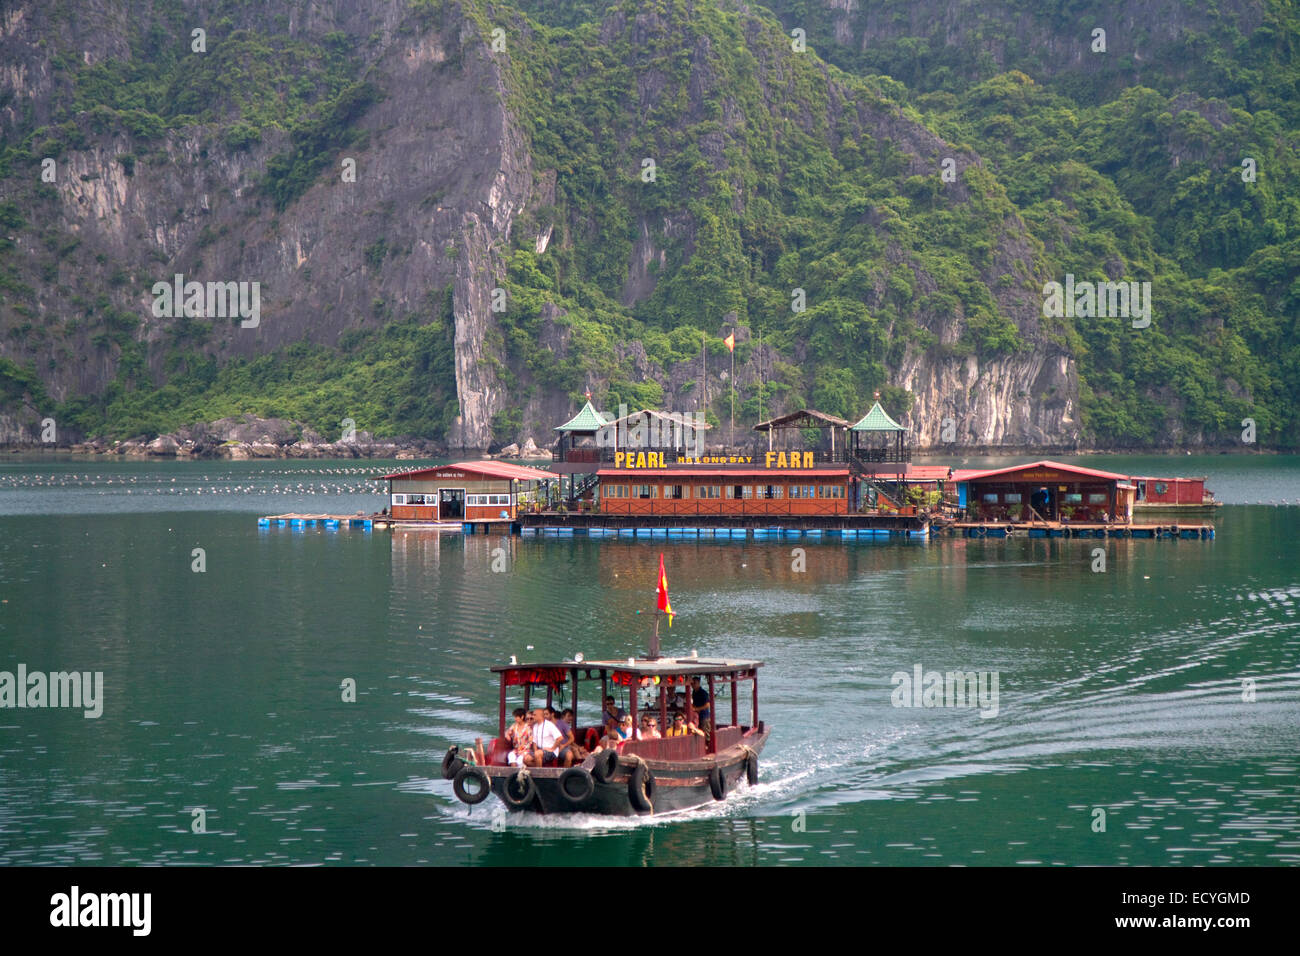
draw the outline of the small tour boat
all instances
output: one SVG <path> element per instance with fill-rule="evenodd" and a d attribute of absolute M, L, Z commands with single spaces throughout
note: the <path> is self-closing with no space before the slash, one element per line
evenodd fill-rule
<path fill-rule="evenodd" d="M 670 658 L 658 655 L 658 613 L 649 657 L 586 662 L 581 655 L 560 662 L 499 665 L 490 669 L 499 676 L 498 735 L 485 746 L 481 739 L 471 748 L 450 747 L 442 761 L 442 776 L 452 781 L 454 794 L 463 802 L 474 806 L 494 794 L 512 811 L 621 815 L 658 814 L 723 801 L 742 778 L 751 786 L 758 781 L 758 759 L 770 732 L 758 716 L 758 660 L 706 660 L 695 656 Z M 555 729 L 535 707 L 544 690 L 546 707 L 575 712 L 570 732 L 575 746 L 592 745 L 579 759 L 554 754 Z M 605 721 L 609 697 L 619 724 L 630 718 L 629 738 L 616 744 Z M 509 730 L 511 710 L 521 708 L 530 715 L 526 730 Z M 659 610 L 671 615 L 661 557 Z M 521 692 L 522 704 L 512 708 L 508 699 L 511 691 Z"/>

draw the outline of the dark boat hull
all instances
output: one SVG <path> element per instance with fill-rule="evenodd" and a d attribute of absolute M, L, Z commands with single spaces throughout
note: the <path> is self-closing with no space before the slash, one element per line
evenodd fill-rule
<path fill-rule="evenodd" d="M 650 811 L 640 810 L 634 805 L 631 790 L 631 779 L 639 761 L 635 758 L 621 757 L 615 774 L 605 783 L 595 780 L 593 792 L 585 800 L 573 801 L 560 789 L 561 768 L 528 768 L 536 787 L 536 794 L 522 806 L 507 798 L 506 785 L 518 771 L 512 767 L 485 767 L 490 779 L 492 791 L 510 811 L 550 814 L 580 813 L 616 816 L 655 815 L 694 808 L 715 803 L 709 777 L 714 765 L 721 768 L 728 796 L 746 777 L 747 750 L 760 755 L 770 731 L 765 728 L 744 736 L 741 746 L 732 747 L 716 756 L 694 761 L 643 760 L 655 779 Z M 590 771 L 593 760 L 589 758 L 581 766 Z"/>

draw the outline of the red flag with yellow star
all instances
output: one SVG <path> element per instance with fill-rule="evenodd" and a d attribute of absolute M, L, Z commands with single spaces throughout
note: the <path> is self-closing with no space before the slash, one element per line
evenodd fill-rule
<path fill-rule="evenodd" d="M 658 595 L 658 610 L 668 615 L 669 625 L 671 627 L 674 614 L 672 610 L 668 594 L 666 574 L 663 557 L 661 552 L 659 564 Z"/>

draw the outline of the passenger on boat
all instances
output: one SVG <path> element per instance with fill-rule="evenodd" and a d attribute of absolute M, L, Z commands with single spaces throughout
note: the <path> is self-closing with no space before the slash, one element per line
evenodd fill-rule
<path fill-rule="evenodd" d="M 708 691 L 702 688 L 700 677 L 694 675 L 691 679 L 692 692 L 691 690 L 692 704 L 696 719 L 696 723 L 700 726 L 707 726 L 710 718 L 710 702 Z"/>
<path fill-rule="evenodd" d="M 617 728 L 617 724 L 612 721 L 606 723 L 605 734 L 600 740 L 597 746 L 593 749 L 592 753 L 599 753 L 606 749 L 620 750 L 624 741 Z"/>
<path fill-rule="evenodd" d="M 547 718 L 545 709 L 538 708 L 533 714 L 532 735 L 534 750 L 531 760 L 531 767 L 555 766 L 560 762 L 559 749 L 563 736 L 557 726 Z"/>
<path fill-rule="evenodd" d="M 505 731 L 505 740 L 514 748 L 507 756 L 507 763 L 511 766 L 527 766 L 531 759 L 533 748 L 532 734 L 527 712 L 524 708 L 516 708 L 513 712 L 515 723 Z"/>
<path fill-rule="evenodd" d="M 641 740 L 660 739 L 661 735 L 657 727 L 657 719 L 648 715 L 641 718 L 641 727 L 637 735 L 636 739 Z"/>
<path fill-rule="evenodd" d="M 625 715 L 623 710 L 617 707 L 614 696 L 606 696 L 601 719 L 603 724 L 612 718 L 616 723 L 621 723 Z"/>
<path fill-rule="evenodd" d="M 618 729 L 621 737 L 624 741 L 634 738 L 634 731 L 633 720 L 630 715 L 625 715 L 621 718 Z"/>
<path fill-rule="evenodd" d="M 557 727 L 565 737 L 561 743 L 560 756 L 562 764 L 566 768 L 582 761 L 587 755 L 587 750 L 576 742 L 573 731 L 574 727 L 574 712 L 572 708 L 566 708 L 562 713 L 560 719 L 555 721 Z"/>
<path fill-rule="evenodd" d="M 668 729 L 666 735 L 668 737 L 680 737 L 694 735 L 705 736 L 704 732 L 693 722 L 687 723 L 683 714 L 674 714 L 671 725 Z"/>

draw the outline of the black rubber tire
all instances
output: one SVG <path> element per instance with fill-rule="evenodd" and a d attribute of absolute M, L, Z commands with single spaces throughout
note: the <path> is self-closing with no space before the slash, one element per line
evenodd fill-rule
<path fill-rule="evenodd" d="M 617 772 L 618 764 L 618 753 L 612 749 L 606 749 L 595 755 L 595 761 L 592 771 L 595 780 L 601 783 L 607 783 L 611 781 Z"/>
<path fill-rule="evenodd" d="M 517 808 L 521 808 L 530 804 L 537 797 L 537 786 L 531 775 L 522 769 L 506 779 L 502 792 L 503 797 L 510 806 Z M 516 785 L 523 788 L 521 793 L 516 793 Z"/>
<path fill-rule="evenodd" d="M 451 746 L 442 759 L 441 772 L 444 779 L 450 780 L 455 778 L 463 767 L 466 766 L 465 762 L 457 756 L 459 748 L 456 746 Z"/>
<path fill-rule="evenodd" d="M 757 755 L 752 752 L 746 755 L 745 762 L 745 767 L 746 779 L 749 786 L 757 785 L 759 776 Z"/>
<path fill-rule="evenodd" d="M 640 813 L 653 813 L 654 776 L 649 767 L 643 762 L 638 762 L 629 778 L 628 785 L 628 797 L 633 809 Z"/>
<path fill-rule="evenodd" d="M 563 799 L 575 806 L 583 804 L 595 793 L 595 782 L 591 773 L 581 767 L 569 767 L 561 774 L 558 783 L 560 793 Z M 577 793 L 571 789 L 576 782 Z"/>
<path fill-rule="evenodd" d="M 714 800 L 721 801 L 726 798 L 727 790 L 727 783 L 725 775 L 721 767 L 715 766 L 709 771 L 709 783 L 711 792 Z"/>
<path fill-rule="evenodd" d="M 491 781 L 486 771 L 477 766 L 466 765 L 462 767 L 453 779 L 453 789 L 457 798 L 468 805 L 472 806 L 482 802 L 488 798 L 492 791 Z M 471 777 L 479 782 L 479 790 L 472 793 L 467 790 L 465 784 Z"/>

